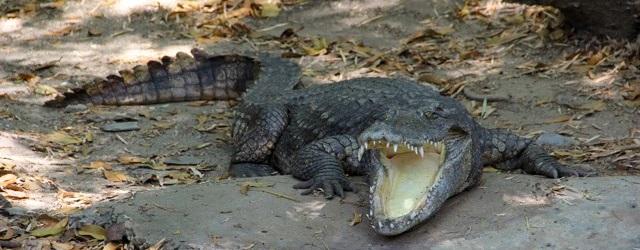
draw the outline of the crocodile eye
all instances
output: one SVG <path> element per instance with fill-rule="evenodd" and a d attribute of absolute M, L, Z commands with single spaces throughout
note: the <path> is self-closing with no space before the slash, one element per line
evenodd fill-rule
<path fill-rule="evenodd" d="M 428 118 L 432 118 L 433 116 L 433 112 L 429 111 L 426 111 L 422 114 Z"/>

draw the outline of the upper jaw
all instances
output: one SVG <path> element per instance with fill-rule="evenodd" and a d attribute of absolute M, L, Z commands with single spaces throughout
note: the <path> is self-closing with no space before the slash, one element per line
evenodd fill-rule
<path fill-rule="evenodd" d="M 414 153 L 424 159 L 425 149 L 427 147 L 434 150 L 443 156 L 446 154 L 442 152 L 446 150 L 444 141 L 424 139 L 405 139 L 401 137 L 380 137 L 380 138 L 365 136 L 361 136 L 358 140 L 359 144 L 358 159 L 360 161 L 366 150 L 375 149 L 383 150 L 389 154 L 402 153 L 409 151 Z"/>

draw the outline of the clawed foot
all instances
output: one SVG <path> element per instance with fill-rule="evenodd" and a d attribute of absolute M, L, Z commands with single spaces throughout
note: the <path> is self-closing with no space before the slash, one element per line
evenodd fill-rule
<path fill-rule="evenodd" d="M 520 159 L 522 165 L 522 169 L 529 174 L 536 174 L 543 175 L 550 178 L 557 178 L 575 176 L 579 177 L 594 176 L 596 173 L 587 170 L 576 168 L 571 168 L 559 163 L 552 157 L 547 154 L 543 148 L 536 145 L 530 145 L 524 152 L 524 157 Z"/>
<path fill-rule="evenodd" d="M 553 166 L 545 168 L 539 168 L 538 173 L 546 176 L 550 178 L 575 177 L 584 177 L 595 176 L 596 174 L 595 172 L 582 169 L 578 168 L 572 168 L 556 163 Z"/>
<path fill-rule="evenodd" d="M 356 190 L 353 184 L 344 176 L 335 177 L 321 176 L 317 176 L 309 180 L 301 182 L 293 186 L 293 188 L 298 189 L 308 189 L 300 194 L 304 195 L 308 195 L 312 193 L 317 190 L 321 190 L 324 194 L 326 199 L 332 199 L 336 195 L 342 198 L 345 196 L 344 192 L 347 191 L 355 192 Z"/>
<path fill-rule="evenodd" d="M 244 163 L 232 164 L 229 169 L 229 173 L 231 177 L 241 178 L 246 177 L 255 177 L 268 176 L 272 175 L 278 172 L 274 168 L 266 164 Z"/>

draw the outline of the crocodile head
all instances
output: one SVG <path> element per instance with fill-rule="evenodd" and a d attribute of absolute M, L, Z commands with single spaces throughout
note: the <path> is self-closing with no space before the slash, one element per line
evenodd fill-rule
<path fill-rule="evenodd" d="M 359 135 L 360 157 L 367 153 L 363 163 L 370 168 L 370 205 L 369 218 L 372 226 L 377 233 L 384 235 L 397 235 L 426 220 L 436 212 L 447 199 L 471 185 L 476 181 L 480 171 L 477 148 L 472 132 L 475 123 L 469 121 L 468 115 L 462 115 L 465 111 L 461 106 L 454 104 L 451 109 L 442 109 L 437 103 L 429 107 L 424 107 L 414 110 L 388 110 L 383 119 L 372 124 Z"/>

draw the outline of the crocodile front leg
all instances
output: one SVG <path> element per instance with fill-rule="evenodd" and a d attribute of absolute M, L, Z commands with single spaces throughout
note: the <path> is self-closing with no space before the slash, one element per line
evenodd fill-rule
<path fill-rule="evenodd" d="M 270 175 L 277 171 L 267 163 L 277 141 L 287 125 L 288 117 L 286 108 L 281 106 L 269 106 L 260 108 L 252 106 L 248 106 L 241 109 L 237 114 L 233 125 L 232 136 L 234 139 L 234 149 L 229 170 L 230 175 L 234 177 L 249 177 Z"/>
<path fill-rule="evenodd" d="M 520 168 L 529 174 L 534 174 L 543 175 L 552 178 L 556 178 L 568 176 L 586 176 L 591 174 L 586 171 L 569 168 L 559 163 L 552 157 L 540 146 L 534 143 L 532 140 L 518 136 L 502 129 L 490 129 L 484 130 L 483 139 L 484 149 L 482 157 L 483 165 L 491 165 L 502 170 L 512 170 Z"/>
<path fill-rule="evenodd" d="M 357 168 L 358 163 L 357 154 L 359 147 L 356 138 L 346 135 L 337 135 L 315 141 L 301 149 L 297 154 L 293 164 L 298 165 L 292 169 L 293 176 L 304 181 L 294 186 L 297 189 L 308 189 L 301 194 L 305 195 L 309 194 L 316 190 L 320 190 L 325 193 L 325 198 L 330 199 L 336 195 L 340 197 L 344 197 L 344 191 L 354 191 L 355 189 L 352 183 L 345 177 L 344 167 L 350 167 Z"/>

